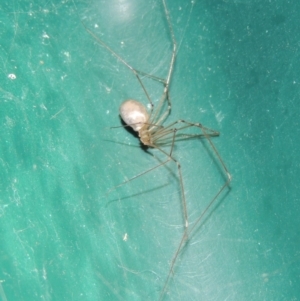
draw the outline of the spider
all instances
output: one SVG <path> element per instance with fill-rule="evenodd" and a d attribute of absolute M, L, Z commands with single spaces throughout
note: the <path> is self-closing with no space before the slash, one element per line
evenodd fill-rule
<path fill-rule="evenodd" d="M 120 107 L 120 115 L 125 124 L 124 127 L 130 127 L 137 133 L 142 145 L 148 148 L 155 149 L 165 155 L 165 160 L 151 168 L 135 176 L 112 188 L 108 193 L 129 182 L 141 176 L 169 163 L 175 164 L 179 180 L 184 223 L 183 227 L 184 229 L 180 241 L 171 261 L 168 274 L 160 293 L 159 300 L 163 299 L 166 293 L 169 281 L 174 272 L 177 260 L 182 250 L 192 233 L 220 195 L 229 184 L 231 180 L 231 176 L 221 156 L 212 141 L 211 137 L 219 136 L 218 132 L 208 128 L 199 123 L 191 122 L 181 119 L 173 122 L 167 125 L 163 125 L 170 114 L 172 105 L 170 99 L 169 90 L 176 58 L 177 46 L 168 8 L 165 0 L 162 1 L 165 17 L 167 22 L 172 44 L 172 50 L 171 57 L 166 78 L 160 78 L 155 76 L 138 70 L 133 67 L 83 24 L 88 33 L 97 40 L 97 42 L 114 56 L 118 60 L 128 68 L 136 78 L 144 93 L 148 101 L 150 109 L 147 109 L 146 106 L 139 101 L 132 99 L 125 100 Z M 197 219 L 189 226 L 188 212 L 187 208 L 184 181 L 181 169 L 181 164 L 173 155 L 175 145 L 178 140 L 183 140 L 193 138 L 206 139 L 211 151 L 221 167 L 224 177 L 224 182 Z M 144 76 L 162 84 L 163 90 L 161 97 L 155 107 L 143 82 Z M 197 134 L 191 134 L 185 131 L 190 128 L 194 128 L 200 132 Z"/>

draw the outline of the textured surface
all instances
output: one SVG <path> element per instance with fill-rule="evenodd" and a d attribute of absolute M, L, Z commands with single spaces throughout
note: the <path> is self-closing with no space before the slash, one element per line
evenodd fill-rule
<path fill-rule="evenodd" d="M 165 77 L 170 56 L 170 40 L 160 1 L 53 1 L 1 0 L 0 8 L 0 124 L 1 149 L 0 154 L 0 301 L 67 300 L 157 300 L 167 275 L 170 261 L 179 242 L 183 224 L 180 202 L 178 179 L 171 168 L 161 168 L 105 195 L 113 186 L 154 166 L 158 161 L 141 149 L 136 138 L 123 128 L 107 129 L 121 124 L 118 115 L 119 104 L 126 98 L 146 99 L 133 75 L 92 38 L 84 28 L 82 22 L 138 70 Z M 214 141 L 233 176 L 231 191 L 219 199 L 218 204 L 191 238 L 178 263 L 165 300 L 299 300 L 300 255 L 299 250 L 299 147 L 300 88 L 299 83 L 299 22 L 300 4 L 290 1 L 233 1 L 169 1 L 170 13 L 179 48 L 176 66 L 171 88 L 173 108 L 168 122 L 181 118 L 199 122 L 222 133 Z M 182 165 L 190 223 L 197 218 L 222 180 L 208 153 L 199 141 L 181 142 L 175 153 Z M 155 84 L 146 81 L 152 99 L 157 99 L 161 92 Z"/>

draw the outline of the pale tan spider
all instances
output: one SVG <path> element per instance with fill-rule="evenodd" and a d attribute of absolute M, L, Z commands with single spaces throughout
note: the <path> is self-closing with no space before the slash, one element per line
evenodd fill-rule
<path fill-rule="evenodd" d="M 170 114 L 171 108 L 171 103 L 169 95 L 169 88 L 175 63 L 177 47 L 168 9 L 165 0 L 162 0 L 165 15 L 169 29 L 172 43 L 172 53 L 167 75 L 165 79 L 160 78 L 140 71 L 134 68 L 85 26 L 86 30 L 106 49 L 132 72 L 137 79 L 147 98 L 150 105 L 149 113 L 143 104 L 136 100 L 130 99 L 123 102 L 120 107 L 120 115 L 125 124 L 137 132 L 140 140 L 143 145 L 147 147 L 157 149 L 166 156 L 165 160 L 157 165 L 114 187 L 111 191 L 137 178 L 162 166 L 169 162 L 175 164 L 177 168 L 180 186 L 184 221 L 184 230 L 180 241 L 172 259 L 167 277 L 161 291 L 159 300 L 163 299 L 166 292 L 169 281 L 177 261 L 179 255 L 182 249 L 187 242 L 193 231 L 199 224 L 201 220 L 222 192 L 229 184 L 231 180 L 231 176 L 224 162 L 215 146 L 211 140 L 211 137 L 220 135 L 219 133 L 204 126 L 200 123 L 189 122 L 181 119 L 173 122 L 166 126 L 162 125 Z M 189 139 L 187 138 L 198 138 L 206 139 L 212 152 L 219 163 L 224 175 L 224 182 L 203 211 L 193 224 L 189 226 L 188 214 L 184 184 L 180 163 L 173 155 L 174 146 L 177 140 Z M 142 81 L 142 77 L 147 77 L 155 81 L 160 82 L 163 86 L 163 91 L 157 106 L 154 105 Z M 191 134 L 183 132 L 192 127 L 199 130 L 199 134 Z M 165 150 L 166 145 L 170 145 L 168 151 Z"/>

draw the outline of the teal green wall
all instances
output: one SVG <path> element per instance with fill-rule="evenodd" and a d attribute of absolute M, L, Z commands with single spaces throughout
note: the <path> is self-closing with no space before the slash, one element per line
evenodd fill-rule
<path fill-rule="evenodd" d="M 121 125 L 117 109 L 123 100 L 131 97 L 146 102 L 145 96 L 133 75 L 90 36 L 84 28 L 82 22 L 137 69 L 162 77 L 166 75 L 170 54 L 170 40 L 161 4 L 159 0 L 95 1 L 52 1 L 2 0 L 0 6 L 0 301 L 71 300 L 158 300 L 169 270 L 169 264 L 180 240 L 183 225 L 178 178 L 172 166 L 164 167 L 106 194 L 114 186 L 156 165 L 158 160 L 142 150 L 136 137 L 123 128 L 109 129 Z M 220 132 L 220 137 L 213 139 L 233 178 L 231 189 L 226 191 L 190 238 L 178 261 L 164 300 L 273 300 L 300 300 L 299 212 L 300 80 L 299 24 L 300 4 L 296 1 L 217 0 L 177 1 L 167 0 L 178 46 L 178 55 L 171 87 L 172 113 L 166 124 L 177 119 L 199 122 Z M 194 140 L 179 143 L 174 155 L 181 162 L 190 223 L 195 221 L 223 181 L 220 171 L 201 142 Z M 156 84 L 146 81 L 150 95 L 155 101 L 162 91 Z"/>

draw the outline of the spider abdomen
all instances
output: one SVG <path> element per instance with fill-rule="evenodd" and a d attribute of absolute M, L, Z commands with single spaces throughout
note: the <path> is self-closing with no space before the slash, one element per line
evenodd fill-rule
<path fill-rule="evenodd" d="M 149 116 L 145 106 L 136 100 L 130 99 L 123 102 L 120 107 L 120 115 L 123 120 L 128 126 L 132 127 L 133 130 L 139 132 L 145 125 L 148 121 L 149 120 Z"/>

